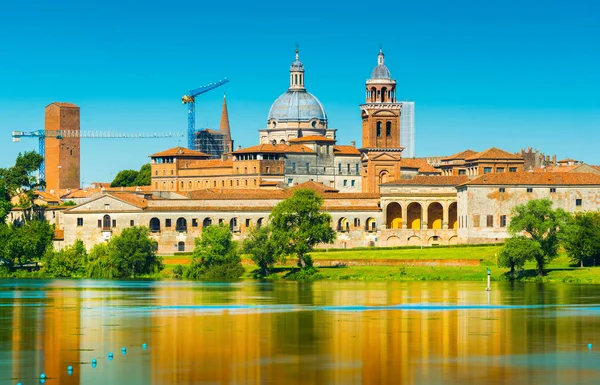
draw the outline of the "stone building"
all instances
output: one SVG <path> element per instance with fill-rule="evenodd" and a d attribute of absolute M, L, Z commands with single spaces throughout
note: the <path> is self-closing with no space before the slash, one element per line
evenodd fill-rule
<path fill-rule="evenodd" d="M 554 208 L 561 208 L 569 212 L 598 210 L 600 206 L 600 175 L 593 173 L 567 172 L 518 172 L 516 173 L 500 173 L 484 175 L 457 186 L 458 224 L 459 222 L 458 234 L 463 243 L 483 243 L 501 241 L 508 236 L 507 226 L 510 222 L 511 210 L 519 204 L 523 204 L 533 199 L 551 199 Z"/>
<path fill-rule="evenodd" d="M 439 167 L 444 175 L 465 175 L 473 177 L 490 173 L 517 172 L 522 172 L 525 161 L 522 156 L 493 147 L 484 151 L 477 153 L 471 150 L 467 150 L 441 159 Z"/>

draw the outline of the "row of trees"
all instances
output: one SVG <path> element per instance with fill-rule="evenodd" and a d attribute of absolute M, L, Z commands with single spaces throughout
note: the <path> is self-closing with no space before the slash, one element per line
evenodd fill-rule
<path fill-rule="evenodd" d="M 525 204 L 515 207 L 509 227 L 511 238 L 507 239 L 504 246 L 499 255 L 499 265 L 510 269 L 509 274 L 513 279 L 521 271 L 527 261 L 535 262 L 538 275 L 543 277 L 546 266 L 558 255 L 561 245 L 574 264 L 581 266 L 594 266 L 600 262 L 600 212 L 580 212 L 571 214 L 559 208 L 553 210 L 551 201 L 547 199 L 532 200 Z"/>
<path fill-rule="evenodd" d="M 111 187 L 123 187 L 146 186 L 151 186 L 151 166 L 149 163 L 142 166 L 139 171 L 133 170 L 123 170 L 118 173 L 115 178 L 111 183 Z"/>

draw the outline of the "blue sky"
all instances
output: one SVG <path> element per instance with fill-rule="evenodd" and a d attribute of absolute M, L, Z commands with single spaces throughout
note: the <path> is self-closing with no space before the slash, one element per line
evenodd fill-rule
<path fill-rule="evenodd" d="M 513 151 L 531 146 L 560 158 L 571 157 L 600 165 L 600 22 L 600 6 L 597 1 L 403 1 L 377 2 L 210 2 L 154 2 L 150 1 L 54 2 L 32 0 L 26 3 L 7 2 L 0 13 L 0 167 L 11 166 L 18 152 L 37 148 L 37 140 L 25 139 L 20 143 L 11 143 L 10 131 L 43 129 L 44 107 L 54 101 L 68 101 L 81 106 L 81 130 L 113 130 L 133 132 L 185 132 L 187 125 L 186 107 L 180 104 L 180 97 L 189 90 L 228 76 L 230 83 L 196 99 L 197 127 L 218 127 L 223 91 L 227 96 L 232 132 L 236 145 L 251 146 L 258 142 L 257 130 L 265 127 L 270 104 L 288 88 L 288 71 L 298 42 L 305 67 L 307 89 L 323 102 L 332 128 L 338 128 L 338 144 L 361 138 L 359 105 L 364 101 L 364 84 L 376 62 L 376 55 L 382 43 L 392 76 L 398 81 L 398 97 L 416 102 L 416 156 L 448 155 L 469 148 L 479 151 L 494 146 Z M 82 139 L 82 182 L 110 181 L 120 169 L 141 167 L 149 154 L 187 142 L 185 138 L 132 140 Z"/>

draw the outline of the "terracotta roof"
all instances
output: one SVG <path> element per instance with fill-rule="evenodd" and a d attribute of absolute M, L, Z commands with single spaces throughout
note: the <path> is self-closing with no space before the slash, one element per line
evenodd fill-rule
<path fill-rule="evenodd" d="M 106 188 L 110 187 L 111 182 L 93 182 L 89 185 L 92 186 L 94 188 Z"/>
<path fill-rule="evenodd" d="M 205 189 L 203 190 L 190 191 L 188 194 L 188 198 L 196 200 L 211 200 L 215 199 L 222 200 L 236 200 L 267 199 L 283 199 L 287 196 L 283 190 L 243 189 Z"/>
<path fill-rule="evenodd" d="M 355 147 L 350 145 L 335 145 L 333 146 L 334 154 L 343 155 L 341 154 L 348 155 L 360 155 L 360 151 Z"/>
<path fill-rule="evenodd" d="M 60 201 L 59 197 L 48 192 L 42 191 L 38 191 L 37 194 L 40 198 L 47 202 L 60 202 Z"/>
<path fill-rule="evenodd" d="M 181 157 L 211 157 L 208 154 L 198 151 L 191 150 L 183 147 L 178 147 L 172 148 L 167 150 L 150 155 L 152 157 L 176 156 Z"/>
<path fill-rule="evenodd" d="M 60 107 L 73 107 L 78 108 L 78 106 L 72 103 L 68 102 L 53 102 L 48 105 L 48 106 L 52 105 L 56 105 Z"/>
<path fill-rule="evenodd" d="M 572 158 L 567 158 L 565 159 L 560 160 L 556 163 L 577 163 L 580 162 Z"/>
<path fill-rule="evenodd" d="M 113 196 L 118 199 L 142 209 L 147 208 L 148 204 L 147 200 L 140 196 L 135 194 L 127 193 L 117 193 L 113 192 L 109 194 L 109 195 Z"/>
<path fill-rule="evenodd" d="M 261 181 L 260 184 L 260 186 L 277 186 L 277 185 L 282 182 L 274 181 Z"/>
<path fill-rule="evenodd" d="M 101 192 L 101 188 L 89 188 L 87 189 L 79 189 L 68 192 L 62 196 L 63 199 L 78 198 L 86 198 Z"/>
<path fill-rule="evenodd" d="M 313 142 L 318 142 L 316 141 L 325 142 L 335 142 L 335 139 L 333 139 L 321 136 L 316 135 L 313 135 L 309 136 L 291 139 L 288 141 L 291 143 Z"/>
<path fill-rule="evenodd" d="M 410 179 L 403 179 L 390 182 L 381 185 L 383 186 L 396 185 L 417 185 L 440 186 L 456 186 L 464 183 L 468 181 L 468 177 L 464 175 L 454 176 L 440 176 L 436 175 L 434 176 L 418 175 Z"/>
<path fill-rule="evenodd" d="M 416 169 L 422 173 L 441 173 L 441 171 L 432 166 L 428 163 L 427 163 L 425 159 L 419 158 L 402 158 L 399 164 L 401 169 L 406 168 Z"/>
<path fill-rule="evenodd" d="M 592 173 L 555 172 L 544 173 L 539 172 L 519 172 L 515 173 L 494 173 L 486 174 L 465 183 L 462 185 L 600 185 L 600 175 Z"/>
<path fill-rule="evenodd" d="M 463 151 L 450 156 L 441 158 L 442 161 L 452 160 L 459 159 L 466 159 L 472 156 L 477 154 L 477 152 L 469 149 L 464 151 Z"/>
<path fill-rule="evenodd" d="M 294 186 L 289 189 L 289 190 L 294 191 L 300 189 L 306 189 L 306 188 L 314 190 L 320 192 L 324 193 L 327 192 L 338 192 L 340 191 L 336 189 L 331 187 L 328 187 L 321 183 L 319 183 L 312 181 L 308 181 Z"/>
<path fill-rule="evenodd" d="M 256 153 L 314 153 L 314 151 L 308 147 L 303 145 L 291 144 L 292 145 L 284 144 L 262 144 L 238 150 L 232 152 L 233 154 Z"/>
<path fill-rule="evenodd" d="M 493 147 L 473 155 L 465 159 L 469 161 L 475 160 L 486 159 L 502 159 L 519 160 L 523 161 L 523 156 L 515 154 Z"/>

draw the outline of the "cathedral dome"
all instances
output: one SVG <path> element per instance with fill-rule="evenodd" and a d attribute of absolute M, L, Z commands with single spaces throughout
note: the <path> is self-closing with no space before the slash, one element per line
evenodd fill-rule
<path fill-rule="evenodd" d="M 317 119 L 323 121 L 327 119 L 325 111 L 319 100 L 309 92 L 302 90 L 289 90 L 277 98 L 270 108 L 268 118 L 269 122 L 273 119 L 283 122 L 288 121 L 309 121 L 313 119 Z"/>

